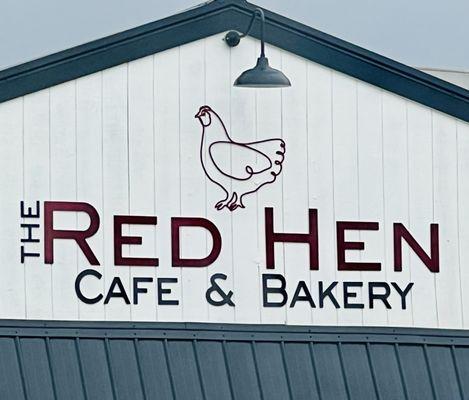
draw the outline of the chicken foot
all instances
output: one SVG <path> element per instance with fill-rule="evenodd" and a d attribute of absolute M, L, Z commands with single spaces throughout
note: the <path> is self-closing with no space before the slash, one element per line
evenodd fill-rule
<path fill-rule="evenodd" d="M 243 205 L 241 196 L 238 200 L 238 196 L 236 192 L 233 192 L 230 198 L 229 195 L 224 199 L 216 203 L 215 207 L 217 210 L 221 210 L 225 207 L 229 209 L 231 211 L 233 211 L 239 207 L 240 208 L 245 208 L 244 203 Z"/>

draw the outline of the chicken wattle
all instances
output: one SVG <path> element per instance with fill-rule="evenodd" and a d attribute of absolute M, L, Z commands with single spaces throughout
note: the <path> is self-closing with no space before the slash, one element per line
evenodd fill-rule
<path fill-rule="evenodd" d="M 195 117 L 199 119 L 202 126 L 202 136 L 200 150 L 200 158 L 202 166 L 208 179 L 219 186 L 224 191 L 225 197 L 216 203 L 215 208 L 220 211 L 225 207 L 231 211 L 240 208 L 245 208 L 243 201 L 244 196 L 255 192 L 265 185 L 273 183 L 281 172 L 286 149 L 284 140 L 276 138 L 246 143 L 235 142 L 231 139 L 221 118 L 208 105 L 201 106 Z"/>

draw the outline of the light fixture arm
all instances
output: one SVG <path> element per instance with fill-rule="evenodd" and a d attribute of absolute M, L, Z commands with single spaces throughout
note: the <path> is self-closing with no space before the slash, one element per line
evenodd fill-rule
<path fill-rule="evenodd" d="M 225 39 L 226 43 L 231 47 L 237 46 L 242 38 L 246 37 L 251 31 L 253 27 L 256 17 L 259 16 L 261 23 L 261 33 L 260 37 L 261 41 L 261 57 L 265 57 L 265 44 L 264 40 L 265 34 L 265 16 L 263 10 L 257 7 L 254 11 L 247 29 L 246 32 L 241 34 L 235 31 L 230 31 L 226 34 Z"/>
<path fill-rule="evenodd" d="M 225 41 L 229 47 L 233 47 L 237 46 L 242 38 L 246 37 L 252 30 L 256 17 L 259 16 L 261 24 L 260 29 L 261 51 L 260 55 L 257 59 L 256 65 L 252 68 L 245 71 L 234 81 L 234 86 L 238 87 L 255 88 L 283 88 L 291 86 L 290 80 L 286 77 L 284 73 L 274 68 L 270 67 L 268 58 L 265 55 L 265 44 L 264 40 L 265 30 L 265 16 L 263 10 L 257 7 L 253 12 L 249 25 L 245 33 L 240 33 L 233 30 L 228 32 L 225 36 Z"/>

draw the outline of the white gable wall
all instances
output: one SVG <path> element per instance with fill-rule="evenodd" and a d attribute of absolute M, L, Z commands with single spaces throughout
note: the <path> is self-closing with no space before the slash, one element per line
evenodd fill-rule
<path fill-rule="evenodd" d="M 234 88 L 231 83 L 244 70 L 253 66 L 260 44 L 249 37 L 230 50 L 218 35 L 0 104 L 0 154 L 2 198 L 0 205 L 0 318 L 102 320 L 178 321 L 469 328 L 469 273 L 467 269 L 469 234 L 469 129 L 468 124 L 268 45 L 266 50 L 272 66 L 281 69 L 292 80 L 292 88 L 261 90 Z M 108 288 L 114 276 L 119 276 L 130 294 L 132 277 L 177 277 L 171 296 L 180 300 L 179 306 L 158 306 L 154 284 L 147 285 L 149 292 L 139 298 L 139 305 L 127 305 L 118 298 L 107 304 L 86 305 L 78 300 L 74 290 L 75 277 L 90 264 L 72 241 L 56 241 L 54 265 L 44 265 L 42 244 L 29 247 L 41 252 L 41 258 L 28 258 L 25 264 L 19 263 L 20 239 L 26 232 L 20 228 L 19 203 L 24 199 L 29 207 L 37 200 L 87 201 L 95 207 L 101 216 L 101 229 L 89 242 L 102 265 L 96 269 L 104 275 L 101 281 L 89 279 L 85 290 L 91 295 Z M 208 104 L 221 116 L 232 138 L 242 143 L 282 136 L 287 149 L 282 173 L 274 183 L 245 198 L 246 209 L 216 211 L 213 206 L 222 196 L 222 191 L 205 177 L 199 158 L 201 127 L 194 117 L 200 105 Z M 415 282 L 406 311 L 396 307 L 388 311 L 381 303 L 374 309 L 335 309 L 329 302 L 323 310 L 299 303 L 293 308 L 262 308 L 261 273 L 284 273 L 291 296 L 299 279 L 307 282 L 316 300 L 317 281 L 380 281 L 401 283 Z M 170 217 L 193 216 L 209 218 L 219 229 L 223 238 L 223 250 L 215 263 L 207 268 L 171 268 Z M 276 245 L 276 270 L 265 269 L 264 207 L 273 207 L 276 231 L 308 232 L 308 208 L 319 209 L 319 271 L 308 271 L 308 246 L 294 244 Z M 143 246 L 124 246 L 124 254 L 143 257 L 158 256 L 160 267 L 116 267 L 113 263 L 113 214 L 158 215 L 158 227 L 130 226 L 124 233 L 143 236 Z M 405 247 L 403 272 L 393 272 L 393 222 L 402 222 L 428 252 L 431 222 L 440 224 L 440 273 L 431 274 L 416 255 Z M 383 262 L 381 272 L 337 271 L 335 222 L 340 220 L 377 221 L 381 226 L 378 232 L 349 232 L 346 239 L 366 242 L 365 252 L 347 252 L 347 260 Z M 235 307 L 209 305 L 204 297 L 212 274 L 220 272 L 229 277 L 219 285 L 234 292 Z M 184 255 L 203 257 L 212 244 L 209 236 L 183 231 Z M 65 213 L 55 216 L 57 228 L 85 228 L 89 221 L 85 216 Z M 357 300 L 367 304 L 366 292 L 361 290 Z M 231 153 L 231 165 L 241 162 Z M 392 305 L 400 304 L 393 291 Z"/>

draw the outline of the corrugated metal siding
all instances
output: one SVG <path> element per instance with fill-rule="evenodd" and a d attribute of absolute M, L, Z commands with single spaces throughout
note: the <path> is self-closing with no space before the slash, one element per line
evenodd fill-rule
<path fill-rule="evenodd" d="M 0 399 L 217 399 L 322 399 L 469 399 L 469 334 L 459 331 L 356 328 L 316 328 L 269 326 L 188 324 L 54 323 L 8 321 L 0 329 Z"/>

